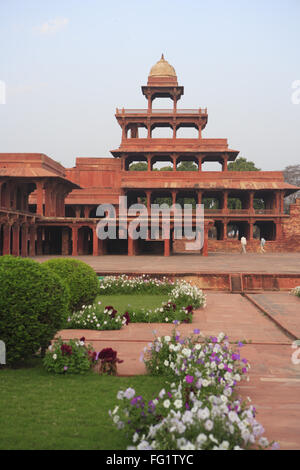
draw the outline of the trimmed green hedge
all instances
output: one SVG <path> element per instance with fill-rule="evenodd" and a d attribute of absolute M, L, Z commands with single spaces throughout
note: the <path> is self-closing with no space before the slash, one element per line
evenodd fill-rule
<path fill-rule="evenodd" d="M 40 349 L 46 348 L 49 342 L 65 323 L 68 313 L 68 308 L 70 297 L 67 285 L 54 273 L 45 266 L 33 260 L 10 256 L 2 256 L 0 260 L 0 339 L 6 343 L 6 361 L 8 365 L 14 364 L 23 359 L 29 357 Z"/>
<path fill-rule="evenodd" d="M 90 266 L 80 260 L 63 258 L 61 259 L 53 259 L 43 263 L 46 266 L 63 279 L 68 285 L 70 292 L 70 298 L 69 311 L 72 313 L 80 310 L 83 305 L 87 305 L 93 303 L 99 291 L 99 282 L 96 274 Z"/>

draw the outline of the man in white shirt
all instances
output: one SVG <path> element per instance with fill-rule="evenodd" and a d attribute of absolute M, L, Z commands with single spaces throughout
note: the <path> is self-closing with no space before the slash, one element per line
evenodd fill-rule
<path fill-rule="evenodd" d="M 243 235 L 241 238 L 241 253 L 246 254 L 246 249 L 247 241 L 245 237 Z"/>

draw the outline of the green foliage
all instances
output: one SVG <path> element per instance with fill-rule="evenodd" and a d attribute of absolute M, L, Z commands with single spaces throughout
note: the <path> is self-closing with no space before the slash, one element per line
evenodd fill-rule
<path fill-rule="evenodd" d="M 29 259 L 17 258 L 10 256 L 2 256 L 0 260 L 0 338 L 6 343 L 7 359 L 7 365 L 15 365 L 19 361 L 29 357 L 38 351 L 41 347 L 45 348 L 56 333 L 62 326 L 66 320 L 69 301 L 69 290 L 63 280 L 44 265 Z"/>
<path fill-rule="evenodd" d="M 147 163 L 143 162 L 139 162 L 135 163 L 132 163 L 129 167 L 129 171 L 147 171 L 148 168 Z"/>
<path fill-rule="evenodd" d="M 228 163 L 228 171 L 260 171 L 260 169 L 256 167 L 254 162 L 250 161 L 247 161 L 247 159 L 242 157 L 239 157 L 233 162 Z"/>
<path fill-rule="evenodd" d="M 198 171 L 197 165 L 195 165 L 195 163 L 191 161 L 183 161 L 178 165 L 176 170 L 179 171 Z"/>
<path fill-rule="evenodd" d="M 70 291 L 70 300 L 69 309 L 71 313 L 80 310 L 83 305 L 92 303 L 95 299 L 97 295 L 99 287 L 98 279 L 96 274 L 90 266 L 80 260 L 63 258 L 65 259 L 53 259 L 46 262 L 44 264 L 66 282 Z"/>
<path fill-rule="evenodd" d="M 68 342 L 63 342 L 61 338 L 59 338 L 54 344 L 50 346 L 46 353 L 43 364 L 47 372 L 51 372 L 57 374 L 83 374 L 90 370 L 92 366 L 96 361 L 96 357 L 93 349 L 91 345 L 85 345 L 84 338 L 80 340 L 75 339 Z"/>

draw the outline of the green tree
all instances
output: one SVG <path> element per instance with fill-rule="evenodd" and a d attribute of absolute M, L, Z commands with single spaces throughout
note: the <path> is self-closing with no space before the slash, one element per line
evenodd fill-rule
<path fill-rule="evenodd" d="M 198 171 L 197 165 L 193 162 L 191 161 L 184 161 L 180 163 L 177 168 L 177 171 Z"/>
<path fill-rule="evenodd" d="M 230 162 L 228 165 L 228 171 L 260 171 L 260 169 L 256 167 L 254 162 L 250 161 L 249 162 L 246 158 L 240 157 L 233 162 Z"/>
<path fill-rule="evenodd" d="M 148 166 L 146 162 L 138 162 L 136 163 L 132 163 L 129 167 L 129 171 L 147 171 Z"/>

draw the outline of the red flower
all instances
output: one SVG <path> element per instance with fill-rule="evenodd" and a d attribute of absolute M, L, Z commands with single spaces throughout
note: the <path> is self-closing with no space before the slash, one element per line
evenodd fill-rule
<path fill-rule="evenodd" d="M 126 325 L 128 325 L 130 321 L 130 316 L 128 312 L 125 312 L 124 316 L 123 314 L 123 319 L 124 317 L 126 321 Z"/>
<path fill-rule="evenodd" d="M 71 346 L 64 343 L 63 343 L 61 347 L 62 356 L 63 355 L 72 355 L 72 348 Z"/>
<path fill-rule="evenodd" d="M 98 360 L 99 358 L 102 362 L 106 362 L 117 363 L 115 362 L 121 363 L 124 361 L 117 358 L 117 351 L 115 351 L 111 348 L 103 348 L 98 355 Z"/>

